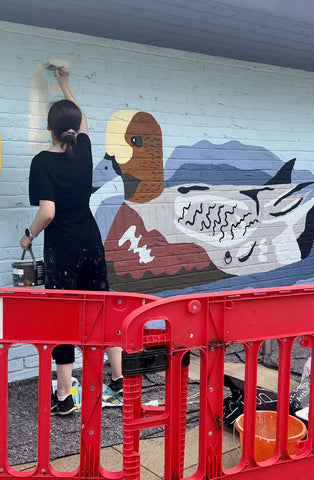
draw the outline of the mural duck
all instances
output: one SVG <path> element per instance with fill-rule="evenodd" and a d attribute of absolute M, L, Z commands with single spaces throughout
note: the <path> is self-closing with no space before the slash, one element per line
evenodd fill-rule
<path fill-rule="evenodd" d="M 110 285 L 128 283 L 128 290 L 139 290 L 160 291 L 169 288 L 183 288 L 210 282 L 229 277 L 269 271 L 297 262 L 309 254 L 313 241 L 313 233 L 307 231 L 309 224 L 313 219 L 314 198 L 306 198 L 310 192 L 307 188 L 312 182 L 290 183 L 295 159 L 283 165 L 275 176 L 262 185 L 213 185 L 205 183 L 191 183 L 164 187 L 164 177 L 162 133 L 159 125 L 153 116 L 148 113 L 131 110 L 119 110 L 108 120 L 106 132 L 106 159 L 111 160 L 115 172 L 122 177 L 124 188 L 124 200 L 115 217 L 105 241 L 105 247 Z"/>

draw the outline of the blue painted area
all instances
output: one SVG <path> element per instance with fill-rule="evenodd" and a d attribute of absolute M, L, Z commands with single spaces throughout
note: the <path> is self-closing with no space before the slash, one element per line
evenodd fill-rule
<path fill-rule="evenodd" d="M 263 148 L 243 144 L 237 141 L 231 141 L 220 145 L 216 145 L 208 141 L 201 141 L 192 146 L 177 146 L 165 164 L 165 188 L 186 183 L 206 183 L 210 185 L 262 185 L 270 181 L 286 163 L 281 160 L 271 152 Z M 181 294 L 268 287 L 310 283 L 314 281 L 313 272 L 314 253 L 312 248 L 311 253 L 302 261 L 268 272 L 235 277 L 206 284 L 180 289 L 166 290 L 157 295 L 164 297 Z M 122 195 L 106 199 L 99 207 L 96 213 L 96 218 L 101 230 L 104 241 L 112 222 L 123 200 Z M 116 177 L 110 162 L 104 159 L 95 168 L 93 185 L 97 188 Z M 282 183 L 291 183 L 314 182 L 314 174 L 310 171 L 293 168 L 290 178 L 283 179 Z M 309 198 L 314 197 L 314 189 L 310 184 L 307 188 Z"/>
<path fill-rule="evenodd" d="M 95 218 L 100 230 L 103 242 L 105 241 L 112 223 L 118 210 L 123 202 L 124 198 L 123 196 L 118 194 L 107 198 L 100 203 L 95 214 Z M 93 191 L 95 192 L 107 183 L 113 180 L 117 175 L 112 166 L 112 162 L 104 158 L 97 164 L 97 165 L 93 171 Z"/>
<path fill-rule="evenodd" d="M 103 244 L 107 237 L 109 230 L 116 215 L 119 209 L 123 202 L 124 197 L 120 195 L 108 198 L 101 203 L 96 211 L 95 218 L 100 230 L 102 238 Z"/>
<path fill-rule="evenodd" d="M 97 165 L 93 171 L 93 188 L 96 189 L 100 188 L 102 186 L 106 183 L 114 179 L 117 175 L 113 168 L 112 163 L 112 162 L 104 158 L 97 164 Z"/>
<path fill-rule="evenodd" d="M 211 185 L 263 185 L 273 177 L 286 164 L 270 151 L 262 147 L 245 145 L 237 141 L 232 141 L 218 145 L 205 140 L 199 142 L 192 146 L 177 146 L 165 164 L 165 187 L 177 185 L 184 183 L 207 183 Z M 312 181 L 314 182 L 314 176 L 312 172 L 308 170 L 298 170 L 295 168 L 292 172 L 292 183 L 298 183 Z M 309 189 L 309 198 L 314 195 L 314 189 Z"/>
<path fill-rule="evenodd" d="M 255 169 L 263 170 L 273 176 L 282 165 L 282 161 L 278 157 L 268 150 L 262 147 L 249 145 L 245 145 L 237 141 L 230 141 L 223 144 L 214 144 L 206 140 L 203 140 L 191 146 L 184 145 L 176 147 L 166 163 L 166 172 L 172 171 L 176 171 L 181 165 L 185 163 L 193 165 L 195 162 L 200 163 L 208 163 L 218 166 L 224 164 L 234 167 L 244 172 L 252 168 Z"/>

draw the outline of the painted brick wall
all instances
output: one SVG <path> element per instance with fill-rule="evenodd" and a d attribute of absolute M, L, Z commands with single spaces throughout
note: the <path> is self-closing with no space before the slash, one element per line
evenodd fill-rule
<path fill-rule="evenodd" d="M 33 345 L 20 343 L 22 344 L 16 344 L 11 347 L 9 351 L 8 378 L 9 382 L 17 381 L 23 379 L 30 378 L 38 376 L 38 372 L 39 362 L 38 354 L 36 349 Z M 73 366 L 74 369 L 82 367 L 82 355 L 80 350 L 76 347 L 75 354 L 75 362 Z M 52 364 L 52 370 L 56 372 L 56 365 L 54 361 Z"/>
<path fill-rule="evenodd" d="M 28 204 L 28 179 L 30 162 L 33 154 L 46 146 L 50 135 L 44 131 L 46 105 L 53 100 L 61 98 L 52 75 L 42 65 L 55 59 L 69 67 L 71 86 L 89 121 L 95 167 L 100 163 L 106 151 L 105 134 L 107 121 L 115 111 L 133 109 L 152 114 L 162 129 L 164 162 L 171 156 L 176 147 L 184 145 L 189 147 L 203 140 L 219 146 L 230 141 L 265 149 L 283 163 L 295 157 L 298 171 L 314 172 L 313 151 L 314 102 L 313 97 L 314 77 L 313 73 L 159 48 L 116 41 L 52 30 L 0 22 L 1 73 L 0 78 L 0 131 L 2 139 L 2 168 L 0 172 L 0 287 L 12 287 L 11 263 L 20 258 L 19 240 L 24 230 L 32 221 L 36 210 Z M 30 346 L 17 345 L 11 349 L 10 374 L 12 380 L 36 374 L 37 358 Z M 113 195 L 123 195 L 123 182 L 116 176 L 92 196 L 91 204 L 95 215 L 100 204 Z M 313 275 L 309 268 L 303 270 L 296 264 L 297 283 L 309 283 Z M 263 169 L 263 158 L 252 163 L 248 155 L 244 168 Z M 43 238 L 41 234 L 33 245 L 36 256 L 41 257 Z M 107 232 L 116 210 L 109 206 L 106 211 L 109 221 L 102 229 Z M 254 275 L 248 284 L 243 279 L 242 288 L 259 286 L 258 278 L 254 284 Z M 213 284 L 212 289 L 222 289 L 227 285 Z M 272 174 L 277 172 L 275 161 Z M 203 291 L 197 286 L 192 291 Z M 165 296 L 173 291 L 160 293 Z"/>

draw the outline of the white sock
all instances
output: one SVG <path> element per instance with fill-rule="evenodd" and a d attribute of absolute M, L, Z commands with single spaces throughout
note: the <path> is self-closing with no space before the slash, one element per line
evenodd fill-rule
<path fill-rule="evenodd" d="M 113 382 L 114 381 L 118 381 L 117 380 L 124 377 L 122 375 L 116 378 L 114 378 L 112 377 Z"/>
<path fill-rule="evenodd" d="M 57 395 L 58 401 L 64 401 L 68 396 L 69 395 L 61 396 Z"/>

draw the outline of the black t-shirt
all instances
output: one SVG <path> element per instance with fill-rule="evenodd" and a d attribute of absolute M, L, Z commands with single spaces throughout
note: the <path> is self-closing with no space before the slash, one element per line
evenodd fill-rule
<path fill-rule="evenodd" d="M 89 203 L 92 187 L 92 157 L 90 140 L 87 134 L 78 134 L 77 143 L 74 149 L 74 158 L 69 158 L 66 153 L 60 153 L 48 151 L 43 151 L 34 157 L 31 163 L 29 185 L 29 196 L 31 205 L 39 205 L 39 200 L 49 200 L 55 202 L 55 216 L 52 222 L 46 227 L 44 235 L 44 253 L 46 261 L 70 264 L 84 259 L 103 254 L 103 247 L 99 230 L 95 220 L 90 210 Z"/>

